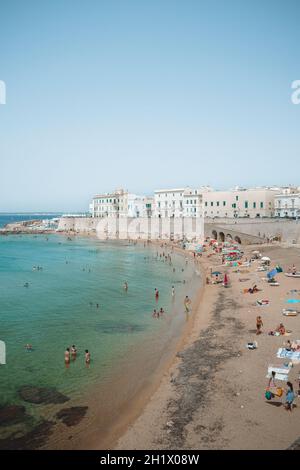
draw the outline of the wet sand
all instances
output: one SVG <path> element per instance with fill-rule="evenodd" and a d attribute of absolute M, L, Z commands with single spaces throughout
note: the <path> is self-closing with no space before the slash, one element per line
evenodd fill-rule
<path fill-rule="evenodd" d="M 229 274 L 231 286 L 225 289 L 222 285 L 209 285 L 204 288 L 189 332 L 172 365 L 164 375 L 158 387 L 144 407 L 143 411 L 113 446 L 117 449 L 286 449 L 300 437 L 299 410 L 299 399 L 294 400 L 296 405 L 292 413 L 285 410 L 283 404 L 284 398 L 267 401 L 264 396 L 267 381 L 266 377 L 268 364 L 283 364 L 285 360 L 276 358 L 276 353 L 286 340 L 300 339 L 300 328 L 299 317 L 283 317 L 282 308 L 287 307 L 285 300 L 292 296 L 286 294 L 292 289 L 300 289 L 300 279 L 289 279 L 281 273 L 276 277 L 281 286 L 272 287 L 262 280 L 266 273 L 256 271 L 259 262 L 254 262 L 250 268 L 242 268 L 243 273 L 234 273 L 235 268 L 223 268 L 219 270 Z M 300 268 L 299 247 L 292 247 L 259 245 L 257 249 L 271 258 L 271 267 L 280 264 L 285 270 L 294 263 Z M 292 331 L 290 338 L 270 336 L 266 333 L 274 328 L 281 322 Z M 206 253 L 201 260 L 202 269 L 208 273 L 211 267 L 220 267 L 220 256 L 216 255 L 208 258 Z M 288 375 L 297 393 L 300 365 L 295 365 Z M 261 315 L 264 322 L 263 334 L 256 336 L 255 329 L 257 315 Z M 243 294 L 243 289 L 256 284 L 263 290 L 255 294 Z M 256 307 L 256 299 L 268 298 L 272 301 L 268 307 Z M 258 341 L 258 350 L 248 350 L 245 345 L 253 341 Z M 246 257 L 256 247 L 252 246 L 244 248 Z M 247 282 L 239 282 L 239 278 L 249 278 Z M 285 382 L 278 381 L 279 385 L 285 386 Z"/>

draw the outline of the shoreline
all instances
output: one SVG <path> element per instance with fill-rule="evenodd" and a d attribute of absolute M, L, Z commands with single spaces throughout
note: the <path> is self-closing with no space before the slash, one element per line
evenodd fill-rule
<path fill-rule="evenodd" d="M 97 420 L 94 419 L 90 429 L 84 421 L 78 427 L 69 430 L 75 439 L 68 440 L 68 432 L 57 441 L 57 432 L 65 433 L 64 425 L 57 424 L 58 428 L 47 440 L 41 447 L 43 449 L 61 448 L 70 449 L 100 449 L 113 448 L 114 444 L 132 423 L 135 419 L 136 420 L 155 391 L 159 386 L 162 379 L 176 359 L 176 354 L 183 346 L 193 325 L 197 302 L 204 283 L 202 275 L 186 285 L 188 290 L 192 289 L 193 294 L 192 298 L 193 302 L 188 323 L 183 321 L 179 329 L 175 328 L 170 338 L 172 344 L 165 343 L 163 347 L 163 353 L 154 368 L 150 367 L 151 374 L 148 379 L 141 375 L 143 380 L 139 387 L 138 381 L 137 392 L 133 391 L 129 398 L 117 404 L 117 413 L 113 413 L 111 417 L 105 416 L 102 425 L 101 416 L 96 410 L 98 397 L 105 401 L 110 398 L 106 384 L 103 389 L 104 395 L 99 394 L 99 387 L 93 387 L 89 389 L 87 395 L 77 400 L 71 405 L 80 406 L 89 405 L 90 410 L 95 410 L 95 416 L 100 420 L 98 429 L 96 428 Z M 119 384 L 121 388 L 124 381 L 129 379 L 124 370 L 112 383 L 114 386 Z M 183 267 L 184 259 L 188 253 L 184 250 L 174 247 L 174 255 L 179 256 Z M 160 244 L 151 242 L 148 246 L 153 252 L 157 251 L 162 252 L 162 249 L 158 249 Z M 176 304 L 177 316 L 183 300 L 178 292 L 178 299 L 176 299 Z M 195 268 L 190 259 L 189 264 L 189 269 L 195 273 Z M 164 251 L 171 254 L 170 246 L 164 247 Z M 136 369 L 142 371 L 139 359 Z M 138 244 L 141 248 L 145 242 L 141 239 Z M 83 238 L 88 238 L 92 241 L 96 237 L 88 236 Z M 56 235 L 67 236 L 63 232 Z M 82 433 L 82 429 L 86 429 L 86 433 Z M 81 238 L 81 234 L 77 236 Z"/>
<path fill-rule="evenodd" d="M 204 295 L 205 287 L 205 272 L 200 263 L 198 266 L 201 272 L 200 280 L 200 284 L 197 288 L 193 305 L 192 315 L 190 317 L 181 334 L 173 351 L 169 353 L 171 356 L 163 365 L 156 370 L 151 385 L 143 388 L 123 407 L 127 409 L 122 410 L 122 415 L 116 422 L 112 424 L 105 438 L 101 441 L 101 445 L 96 447 L 97 450 L 104 449 L 110 450 L 117 449 L 117 443 L 128 431 L 140 417 L 149 403 L 153 400 L 153 398 L 162 385 L 165 379 L 169 377 L 170 371 L 178 366 L 178 355 L 183 348 L 188 344 L 190 334 L 193 330 L 195 326 L 196 316 Z M 174 251 L 185 257 L 190 254 L 183 249 L 174 246 Z M 160 247 L 161 241 L 151 241 L 151 244 Z M 169 250 L 172 246 L 166 243 L 165 248 Z M 145 243 L 141 239 L 140 243 Z M 98 437 L 96 442 L 99 442 Z"/>
<path fill-rule="evenodd" d="M 272 317 L 269 311 L 255 307 L 248 302 L 264 296 L 264 293 L 246 297 L 240 291 L 246 284 L 238 282 L 239 274 L 234 274 L 231 268 L 220 269 L 228 272 L 233 286 L 229 289 L 204 284 L 200 302 L 194 318 L 192 330 L 158 387 L 139 416 L 115 443 L 114 450 L 137 449 L 274 449 L 287 448 L 300 437 L 300 429 L 298 425 L 297 407 L 292 413 L 285 411 L 280 402 L 272 406 L 263 398 L 266 385 L 266 370 L 269 363 L 276 363 L 276 348 L 281 346 L 283 339 L 267 336 L 266 332 L 258 339 L 259 347 L 256 351 L 246 350 L 245 343 L 258 338 L 253 333 L 256 314 L 263 314 L 268 329 L 275 326 L 282 318 L 277 303 L 282 302 L 287 289 L 300 284 L 296 279 L 290 280 L 281 275 L 279 288 L 273 288 L 261 281 L 261 274 L 255 271 L 256 263 L 247 273 L 250 283 L 259 279 L 260 285 L 272 302 Z M 270 255 L 275 265 L 277 261 L 286 266 L 299 256 L 299 248 L 280 245 L 259 245 L 258 249 L 264 254 Z M 293 339 L 300 338 L 300 328 L 293 319 L 284 320 L 284 324 L 293 324 Z M 203 271 L 210 265 L 216 265 L 217 255 L 208 261 L 207 256 L 201 262 Z M 294 366 L 290 376 L 295 382 L 299 367 Z M 247 256 L 256 246 L 248 246 L 244 251 Z"/>

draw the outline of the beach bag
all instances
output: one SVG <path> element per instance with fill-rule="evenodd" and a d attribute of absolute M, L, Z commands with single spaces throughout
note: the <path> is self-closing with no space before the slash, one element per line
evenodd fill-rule
<path fill-rule="evenodd" d="M 277 396 L 280 397 L 283 395 L 283 389 L 281 388 L 277 388 L 276 393 Z"/>
<path fill-rule="evenodd" d="M 272 396 L 272 394 L 268 389 L 265 393 L 265 397 L 267 400 L 271 400 Z"/>

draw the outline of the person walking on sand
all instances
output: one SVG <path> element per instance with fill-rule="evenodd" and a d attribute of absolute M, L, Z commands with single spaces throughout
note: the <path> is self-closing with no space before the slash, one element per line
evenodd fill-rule
<path fill-rule="evenodd" d="M 292 413 L 293 406 L 293 402 L 295 398 L 295 395 L 293 390 L 293 386 L 291 382 L 287 382 L 287 388 L 288 386 L 286 393 L 286 400 L 285 409 L 291 411 Z"/>
<path fill-rule="evenodd" d="M 89 367 L 91 358 L 90 352 L 86 349 L 85 352 L 85 362 L 87 367 Z"/>
<path fill-rule="evenodd" d="M 69 367 L 70 363 L 70 349 L 68 348 L 67 347 L 64 354 L 64 358 L 66 367 Z"/>
<path fill-rule="evenodd" d="M 266 387 L 271 388 L 275 389 L 277 386 L 275 380 L 276 372 L 274 371 L 272 371 L 271 376 L 268 381 L 268 386 Z"/>
<path fill-rule="evenodd" d="M 256 335 L 257 335 L 261 334 L 262 330 L 261 332 L 262 325 L 263 327 L 263 322 L 261 316 L 257 316 L 256 321 Z"/>
<path fill-rule="evenodd" d="M 187 295 L 184 300 L 184 304 L 186 313 L 189 313 L 190 309 L 191 301 Z"/>

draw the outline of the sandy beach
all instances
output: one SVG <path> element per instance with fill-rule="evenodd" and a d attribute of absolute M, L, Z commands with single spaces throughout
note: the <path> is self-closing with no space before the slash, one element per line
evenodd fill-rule
<path fill-rule="evenodd" d="M 280 286 L 272 287 L 263 279 L 267 273 L 257 271 L 258 261 L 253 262 L 251 266 L 234 273 L 235 269 L 221 266 L 221 255 L 208 256 L 210 250 L 201 258 L 201 271 L 208 274 L 211 268 L 217 268 L 223 273 L 228 272 L 231 287 L 225 289 L 221 284 L 205 285 L 198 300 L 193 302 L 193 315 L 190 320 L 190 327 L 170 368 L 166 371 L 157 388 L 145 405 L 142 412 L 112 446 L 116 449 L 285 449 L 300 437 L 299 412 L 299 398 L 295 399 L 293 412 L 286 411 L 283 405 L 285 396 L 267 401 L 264 396 L 268 379 L 266 378 L 268 365 L 281 365 L 286 361 L 276 357 L 277 351 L 286 341 L 300 339 L 299 317 L 284 317 L 281 310 L 287 306 L 286 299 L 299 296 L 288 292 L 293 289 L 300 289 L 300 279 L 290 279 L 280 272 L 277 277 Z M 255 249 L 271 259 L 271 267 L 280 264 L 285 272 L 293 263 L 299 268 L 299 246 L 260 245 L 243 247 L 246 257 Z M 281 321 L 292 332 L 289 337 L 268 335 L 269 331 L 275 329 Z M 297 394 L 300 365 L 295 364 L 290 371 L 289 378 Z M 260 314 L 264 323 L 262 335 L 256 335 L 256 318 Z M 262 291 L 252 294 L 243 294 L 243 288 L 253 287 L 255 283 Z M 270 305 L 261 307 L 255 304 L 257 299 L 270 299 Z M 257 340 L 258 349 L 248 351 L 246 344 Z M 286 387 L 286 382 L 278 381 L 278 385 Z M 240 282 L 241 277 L 248 281 Z"/>

